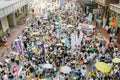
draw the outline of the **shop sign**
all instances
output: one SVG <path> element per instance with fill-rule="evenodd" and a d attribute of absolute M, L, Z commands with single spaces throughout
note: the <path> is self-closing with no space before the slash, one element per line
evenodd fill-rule
<path fill-rule="evenodd" d="M 99 14 L 103 13 L 103 10 L 101 9 L 93 9 L 93 14 Z"/>

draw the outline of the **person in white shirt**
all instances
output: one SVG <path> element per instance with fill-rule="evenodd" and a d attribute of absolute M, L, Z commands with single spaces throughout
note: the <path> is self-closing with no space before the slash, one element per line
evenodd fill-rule
<path fill-rule="evenodd" d="M 62 72 L 59 77 L 59 80 L 65 80 L 65 76 Z"/>
<path fill-rule="evenodd" d="M 4 72 L 3 79 L 4 80 L 9 80 L 8 77 L 9 76 L 5 73 Z"/>
<path fill-rule="evenodd" d="M 51 80 L 59 80 L 59 79 L 56 75 L 55 73 L 51 78 Z"/>

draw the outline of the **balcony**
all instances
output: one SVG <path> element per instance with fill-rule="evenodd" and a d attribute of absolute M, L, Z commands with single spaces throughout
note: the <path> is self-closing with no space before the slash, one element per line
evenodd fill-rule
<path fill-rule="evenodd" d="M 109 6 L 109 4 L 114 4 L 119 3 L 119 0 L 96 0 L 95 2 L 103 6 Z"/>
<path fill-rule="evenodd" d="M 120 14 L 120 4 L 110 4 L 110 10 L 114 11 L 115 12 Z"/>
<path fill-rule="evenodd" d="M 1 18 L 10 14 L 18 9 L 19 9 L 30 2 L 32 0 L 1 0 L 0 3 L 0 18 Z"/>

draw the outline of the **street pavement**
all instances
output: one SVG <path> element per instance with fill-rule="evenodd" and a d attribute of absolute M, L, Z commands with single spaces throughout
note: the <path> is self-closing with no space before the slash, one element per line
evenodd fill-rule
<path fill-rule="evenodd" d="M 109 35 L 105 29 L 101 27 L 96 28 L 98 29 L 107 40 L 109 40 L 110 36 Z M 119 52 L 120 50 L 120 45 L 118 44 L 117 44 Z"/>
<path fill-rule="evenodd" d="M 8 53 L 7 49 L 9 45 L 10 46 L 11 43 L 15 38 L 16 37 L 18 36 L 24 27 L 26 23 L 23 24 L 19 25 L 18 25 L 13 29 L 10 31 L 10 37 L 8 37 L 8 46 L 3 45 L 5 46 L 0 46 L 0 56 L 1 58 L 2 54 L 7 54 Z"/>

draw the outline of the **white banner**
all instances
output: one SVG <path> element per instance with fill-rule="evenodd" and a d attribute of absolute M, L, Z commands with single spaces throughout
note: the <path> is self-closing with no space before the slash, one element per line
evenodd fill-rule
<path fill-rule="evenodd" d="M 87 24 L 82 24 L 81 22 L 78 26 L 78 29 L 89 30 L 94 30 L 92 29 L 96 27 L 95 26 Z"/>

